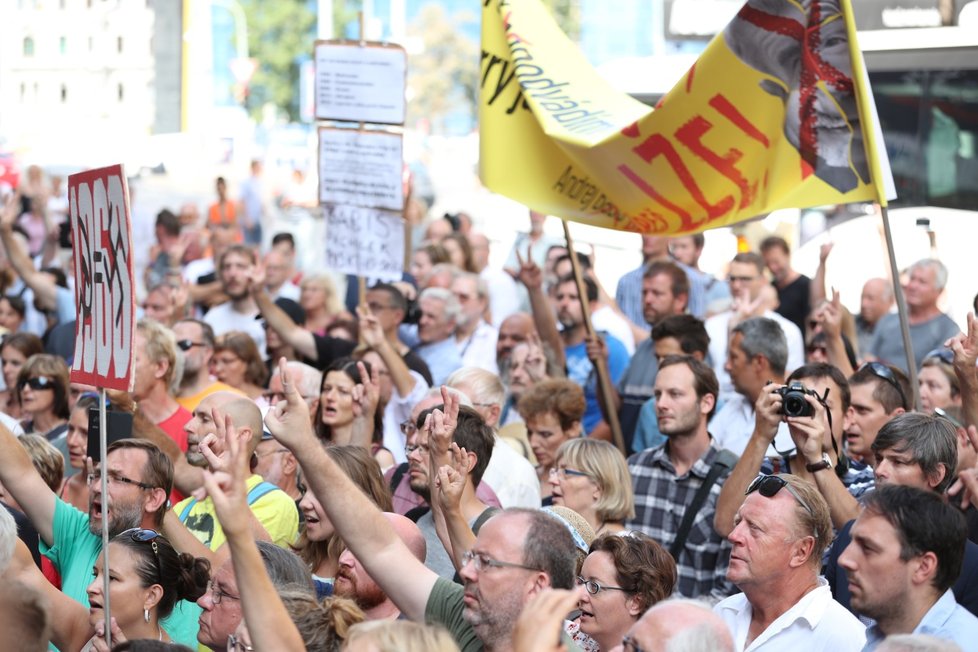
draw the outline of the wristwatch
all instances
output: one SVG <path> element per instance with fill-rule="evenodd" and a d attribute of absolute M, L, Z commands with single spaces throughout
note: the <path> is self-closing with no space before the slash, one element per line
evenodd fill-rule
<path fill-rule="evenodd" d="M 828 454 L 823 452 L 822 459 L 818 462 L 806 464 L 806 470 L 809 472 L 815 472 L 826 469 L 832 469 L 833 466 L 829 457 Z"/>

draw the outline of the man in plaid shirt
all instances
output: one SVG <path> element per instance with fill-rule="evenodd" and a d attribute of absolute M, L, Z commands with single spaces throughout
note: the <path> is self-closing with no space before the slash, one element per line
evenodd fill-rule
<path fill-rule="evenodd" d="M 654 389 L 659 430 L 669 438 L 664 445 L 632 455 L 628 461 L 634 487 L 636 516 L 625 527 L 646 533 L 668 549 L 673 544 L 687 508 L 710 472 L 719 452 L 707 428 L 708 419 L 713 413 L 719 389 L 717 378 L 709 366 L 690 356 L 668 356 L 660 361 Z M 729 474 L 731 465 L 723 469 L 693 521 L 683 549 L 676 556 L 678 575 L 676 592 L 684 597 L 721 599 L 734 592 L 734 587 L 726 578 L 731 545 L 713 529 L 713 522 L 716 503 L 723 482 Z"/>

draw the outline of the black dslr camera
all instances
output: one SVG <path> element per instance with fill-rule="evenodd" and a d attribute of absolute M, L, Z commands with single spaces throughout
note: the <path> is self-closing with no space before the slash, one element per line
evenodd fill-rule
<path fill-rule="evenodd" d="M 809 395 L 814 396 L 817 400 L 821 400 L 817 392 L 806 388 L 802 383 L 794 382 L 777 390 L 777 392 L 782 398 L 781 414 L 790 417 L 801 417 L 814 416 L 814 409 L 808 402 L 804 396 Z"/>

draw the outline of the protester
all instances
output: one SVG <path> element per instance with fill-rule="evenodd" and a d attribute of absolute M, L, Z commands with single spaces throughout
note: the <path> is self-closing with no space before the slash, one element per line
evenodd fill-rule
<path fill-rule="evenodd" d="M 552 487 L 549 482 L 551 470 L 555 468 L 557 451 L 563 443 L 581 436 L 581 424 L 585 409 L 585 399 L 583 391 L 576 383 L 566 379 L 554 379 L 538 383 L 520 399 L 518 409 L 526 425 L 529 440 L 538 464 L 537 473 L 540 483 L 541 497 L 546 505 L 551 495 Z"/>
<path fill-rule="evenodd" d="M 631 479 L 624 457 L 611 443 L 596 440 L 576 438 L 563 442 L 556 452 L 554 466 L 550 468 L 549 478 L 553 505 L 568 507 L 584 517 L 597 535 L 624 532 L 624 521 L 634 518 L 635 514 Z"/>

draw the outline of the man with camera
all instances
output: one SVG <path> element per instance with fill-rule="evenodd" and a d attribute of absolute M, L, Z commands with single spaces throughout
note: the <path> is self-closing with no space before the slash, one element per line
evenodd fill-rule
<path fill-rule="evenodd" d="M 734 528 L 734 517 L 743 500 L 744 492 L 759 473 L 790 473 L 806 479 L 815 485 L 828 504 L 833 526 L 839 528 L 858 514 L 858 503 L 848 487 L 858 488 L 872 482 L 872 469 L 862 465 L 853 466 L 841 451 L 845 416 L 850 406 L 850 390 L 846 379 L 836 367 L 823 363 L 801 366 L 788 379 L 786 385 L 769 384 L 760 394 L 756 406 L 756 424 L 746 447 L 718 499 L 715 526 L 719 534 L 726 535 Z M 789 455 L 771 458 L 767 454 L 777 431 L 787 425 L 795 450 Z"/>
<path fill-rule="evenodd" d="M 783 382 L 788 356 L 787 338 L 778 322 L 764 317 L 755 317 L 741 322 L 732 329 L 726 351 L 727 357 L 724 367 L 737 393 L 724 402 L 710 423 L 711 431 L 716 439 L 718 447 L 727 449 L 740 456 L 744 452 L 755 428 L 755 404 L 771 382 L 779 385 Z M 775 451 L 790 451 L 793 447 L 786 425 L 778 426 L 777 437 L 767 442 L 773 446 L 770 455 L 776 455 Z"/>

